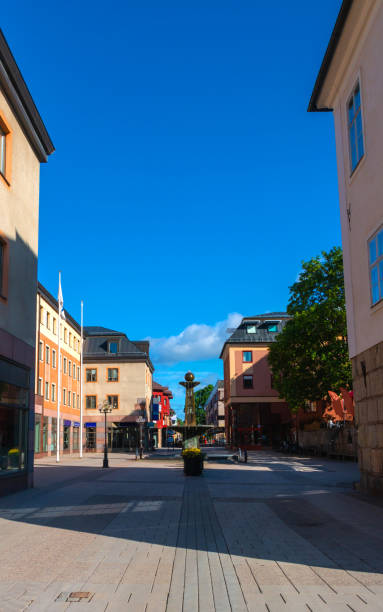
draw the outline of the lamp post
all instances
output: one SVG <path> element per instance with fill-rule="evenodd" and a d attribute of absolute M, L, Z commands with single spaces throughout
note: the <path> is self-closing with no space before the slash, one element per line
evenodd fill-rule
<path fill-rule="evenodd" d="M 139 446 L 140 459 L 142 459 L 143 452 L 142 435 L 142 430 L 143 424 L 145 421 L 144 417 L 140 416 L 138 417 L 137 417 L 136 421 L 139 425 L 139 442 L 140 448 Z"/>
<path fill-rule="evenodd" d="M 107 432 L 107 414 L 112 412 L 112 408 L 109 404 L 108 401 L 105 400 L 102 405 L 99 406 L 99 411 L 101 414 L 104 413 L 105 421 L 105 430 L 104 449 L 103 468 L 109 468 L 108 457 Z"/>

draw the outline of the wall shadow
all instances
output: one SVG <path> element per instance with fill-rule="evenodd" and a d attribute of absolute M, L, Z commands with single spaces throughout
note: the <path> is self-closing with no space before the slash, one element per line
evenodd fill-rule
<path fill-rule="evenodd" d="M 339 483 L 342 471 L 331 470 L 333 463 L 325 460 L 308 462 L 309 472 L 295 472 L 296 466 L 302 466 L 302 460 L 260 459 L 249 465 L 233 467 L 210 464 L 201 478 L 185 478 L 181 467 L 175 463 L 167 467 L 142 465 L 110 468 L 107 472 L 98 467 L 68 467 L 68 478 L 55 483 L 49 473 L 57 468 L 50 466 L 39 467 L 45 474 L 38 489 L 22 492 L 0 500 L 0 519 L 43 527 L 98 534 L 109 537 L 239 556 L 251 559 L 266 560 L 365 573 L 383 574 L 383 508 L 366 502 L 352 491 L 351 477 Z"/>

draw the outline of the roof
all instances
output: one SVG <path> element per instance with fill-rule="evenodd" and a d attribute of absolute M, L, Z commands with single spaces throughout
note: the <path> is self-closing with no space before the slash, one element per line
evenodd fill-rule
<path fill-rule="evenodd" d="M 152 384 L 152 391 L 162 392 L 165 395 L 171 399 L 173 399 L 173 395 L 171 391 L 168 387 L 164 386 L 163 386 L 155 381 L 153 381 Z"/>
<path fill-rule="evenodd" d="M 102 327 L 86 327 L 84 330 L 84 361 L 90 362 L 103 361 L 123 361 L 128 362 L 137 361 L 146 362 L 152 373 L 154 370 L 149 355 L 149 343 L 145 341 L 132 342 L 124 333 Z M 108 349 L 108 340 L 118 341 L 117 353 L 110 353 Z M 142 350 L 143 344 L 148 350 Z"/>
<path fill-rule="evenodd" d="M 58 302 L 48 290 L 38 281 L 38 288 L 37 292 L 47 301 L 54 310 L 58 313 Z M 69 314 L 67 310 L 64 309 L 65 316 L 65 320 L 69 323 L 75 328 L 78 333 L 81 333 L 81 327 L 73 317 Z"/>
<path fill-rule="evenodd" d="M 84 329 L 84 334 L 88 336 L 110 336 L 114 335 L 118 336 L 122 335 L 122 332 L 117 331 L 109 329 L 104 327 L 92 326 L 85 326 Z"/>
<path fill-rule="evenodd" d="M 0 30 L 0 87 L 7 99 L 29 142 L 37 157 L 40 162 L 46 162 L 48 157 L 55 149 L 45 126 L 30 93 L 1 29 Z"/>
<path fill-rule="evenodd" d="M 274 312 L 261 315 L 257 315 L 254 317 L 244 317 L 239 325 L 225 342 L 220 353 L 220 359 L 227 344 L 247 344 L 251 345 L 262 344 L 270 344 L 274 342 L 277 336 L 291 317 L 285 312 Z M 269 331 L 265 328 L 263 328 L 266 322 L 274 323 L 278 326 L 278 330 L 275 332 Z M 256 325 L 256 333 L 249 333 L 247 327 L 253 323 Z"/>
<path fill-rule="evenodd" d="M 286 318 L 290 318 L 290 317 L 287 312 L 283 312 L 281 311 L 279 312 L 270 312 L 262 314 L 255 315 L 251 317 L 244 317 L 243 320 L 248 322 L 250 320 L 268 320 Z"/>
<path fill-rule="evenodd" d="M 345 25 L 348 16 L 354 0 L 343 0 L 341 7 L 326 50 L 312 93 L 308 107 L 308 112 L 327 112 L 333 110 L 330 108 L 318 108 L 317 105 L 318 99 L 328 73 Z"/>

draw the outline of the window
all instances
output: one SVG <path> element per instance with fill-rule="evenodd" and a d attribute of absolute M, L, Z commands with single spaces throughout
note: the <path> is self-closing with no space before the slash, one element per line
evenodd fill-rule
<path fill-rule="evenodd" d="M 48 400 L 49 400 L 49 383 L 47 382 L 45 382 L 45 399 Z"/>
<path fill-rule="evenodd" d="M 53 333 L 56 334 L 57 332 L 57 322 L 55 318 L 53 318 L 53 327 L 52 325 L 53 329 Z"/>
<path fill-rule="evenodd" d="M 269 324 L 267 328 L 268 332 L 277 332 L 278 330 L 278 325 L 276 324 Z"/>
<path fill-rule="evenodd" d="M 76 367 L 74 363 L 73 364 L 73 378 L 75 381 L 76 377 Z"/>
<path fill-rule="evenodd" d="M 96 409 L 96 396 L 94 395 L 87 395 L 86 398 L 86 408 L 89 409 Z"/>
<path fill-rule="evenodd" d="M 67 359 L 65 356 L 63 359 L 63 370 L 66 375 L 67 372 Z"/>
<path fill-rule="evenodd" d="M 43 361 L 43 342 L 41 341 L 39 341 L 39 360 L 42 361 Z"/>
<path fill-rule="evenodd" d="M 64 342 L 67 343 L 67 330 L 68 329 L 64 328 Z"/>
<path fill-rule="evenodd" d="M 6 168 L 6 133 L 2 127 L 0 125 L 0 172 L 5 178 Z"/>
<path fill-rule="evenodd" d="M 379 300 L 383 298 L 383 228 L 369 241 L 369 263 L 370 279 L 371 301 L 372 305 L 376 304 Z"/>
<path fill-rule="evenodd" d="M 71 393 L 69 389 L 68 392 L 68 406 L 71 406 Z"/>
<path fill-rule="evenodd" d="M 118 380 L 118 375 L 119 373 L 118 368 L 108 368 L 108 382 L 117 382 Z"/>
<path fill-rule="evenodd" d="M 353 172 L 364 154 L 363 131 L 361 105 L 360 86 L 358 82 L 348 102 L 348 128 L 349 136 L 350 156 L 351 172 Z"/>
<path fill-rule="evenodd" d="M 245 389 L 249 389 L 253 388 L 253 376 L 251 375 L 244 375 L 243 378 L 243 388 Z"/>
<path fill-rule="evenodd" d="M 46 319 L 46 324 L 48 329 L 50 329 L 50 313 L 47 312 Z"/>
<path fill-rule="evenodd" d="M 109 341 L 108 344 L 108 352 L 114 354 L 118 352 L 118 342 L 116 341 Z"/>
<path fill-rule="evenodd" d="M 76 408 L 76 395 L 73 391 L 72 395 L 73 399 L 73 408 Z"/>
<path fill-rule="evenodd" d="M 70 331 L 69 334 L 69 346 L 72 346 L 72 335 Z"/>
<path fill-rule="evenodd" d="M 49 364 L 50 358 L 49 360 L 50 354 L 49 356 L 50 350 L 50 348 L 47 344 L 46 346 L 46 363 Z"/>
<path fill-rule="evenodd" d="M 5 269 L 4 271 L 5 263 L 5 244 L 4 242 L 0 240 L 0 295 L 4 295 L 4 287 L 3 289 L 4 281 L 4 275 Z"/>
<path fill-rule="evenodd" d="M 68 362 L 68 375 L 71 376 L 71 374 L 72 364 L 70 360 Z"/>
<path fill-rule="evenodd" d="M 66 390 L 67 389 L 63 388 L 63 404 L 66 405 Z"/>
<path fill-rule="evenodd" d="M 79 382 L 80 378 L 80 368 L 81 367 L 77 366 L 77 379 Z"/>
<path fill-rule="evenodd" d="M 97 369 L 86 369 L 86 382 L 96 382 L 97 380 Z"/>
<path fill-rule="evenodd" d="M 247 325 L 246 330 L 248 334 L 255 334 L 257 332 L 257 328 L 256 325 Z"/>
<path fill-rule="evenodd" d="M 80 407 L 79 402 L 79 396 L 77 393 L 77 407 Z"/>
<path fill-rule="evenodd" d="M 108 395 L 107 398 L 109 406 L 113 408 L 114 409 L 118 409 L 118 395 Z"/>
<path fill-rule="evenodd" d="M 39 378 L 38 381 L 37 394 L 41 396 L 42 394 L 42 378 Z"/>
<path fill-rule="evenodd" d="M 53 383 L 52 382 L 51 389 L 51 401 L 54 402 L 56 401 L 56 385 Z"/>
<path fill-rule="evenodd" d="M 243 362 L 252 362 L 252 351 L 244 351 L 242 352 Z"/>
<path fill-rule="evenodd" d="M 52 364 L 53 368 L 56 368 L 56 352 L 53 348 L 52 350 Z"/>

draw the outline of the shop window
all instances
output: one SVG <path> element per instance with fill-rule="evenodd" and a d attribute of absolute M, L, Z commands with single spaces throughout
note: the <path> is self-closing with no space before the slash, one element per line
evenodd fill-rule
<path fill-rule="evenodd" d="M 63 450 L 69 450 L 70 446 L 70 426 L 68 426 L 64 425 L 63 430 Z"/>
<path fill-rule="evenodd" d="M 42 420 L 42 416 L 39 414 L 35 414 L 35 437 L 34 452 L 37 453 L 41 452 L 41 440 Z"/>
<path fill-rule="evenodd" d="M 89 450 L 96 450 L 96 427 L 86 427 L 86 449 Z"/>
<path fill-rule="evenodd" d="M 52 417 L 51 430 L 51 437 L 50 450 L 52 451 L 56 451 L 57 449 L 57 419 L 56 417 Z"/>
<path fill-rule="evenodd" d="M 0 405 L 0 476 L 15 472 L 24 470 L 26 466 L 27 448 L 28 411 L 20 408 Z M 10 385 L 13 389 L 18 389 Z"/>
<path fill-rule="evenodd" d="M 73 450 L 79 450 L 79 431 L 80 431 L 79 427 L 74 426 L 73 429 L 72 436 L 73 434 Z"/>
<path fill-rule="evenodd" d="M 42 445 L 42 452 L 47 452 L 48 450 L 48 417 L 43 417 L 43 426 Z"/>

